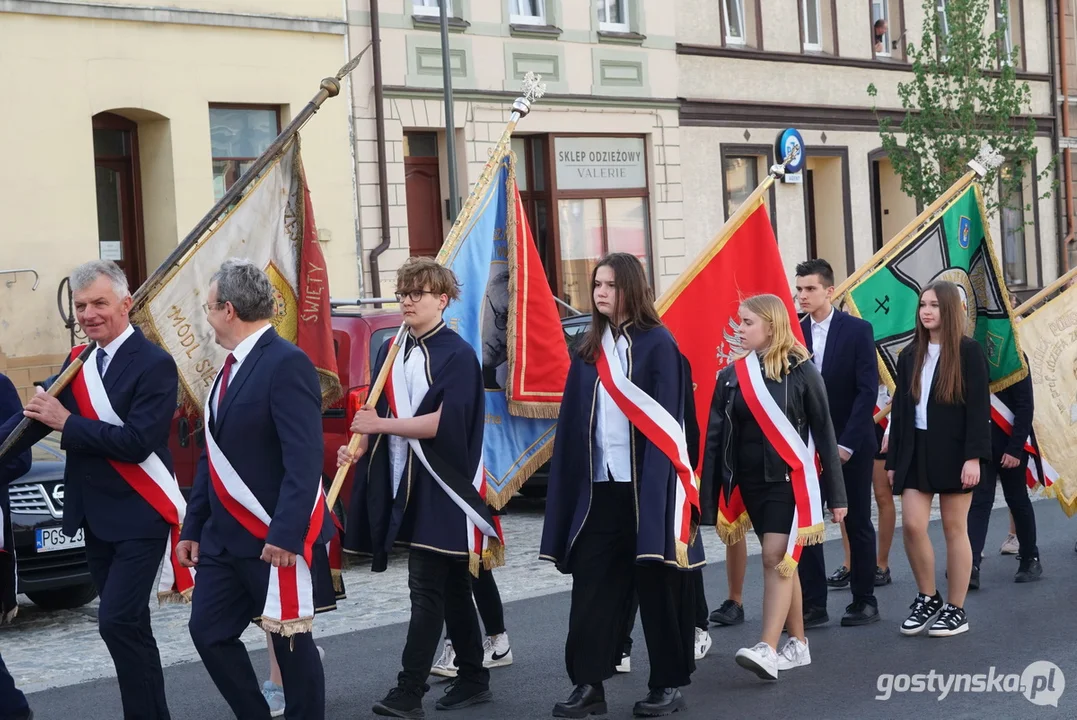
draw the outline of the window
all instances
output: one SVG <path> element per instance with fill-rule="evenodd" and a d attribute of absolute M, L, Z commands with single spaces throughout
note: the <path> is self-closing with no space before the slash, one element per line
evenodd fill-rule
<path fill-rule="evenodd" d="M 949 30 L 947 12 L 947 0 L 937 0 L 937 13 L 939 25 L 939 52 L 940 60 L 944 62 L 948 59 L 947 52 L 947 39 L 949 34 Z"/>
<path fill-rule="evenodd" d="M 732 45 L 747 45 L 744 0 L 723 0 L 725 27 L 725 43 Z"/>
<path fill-rule="evenodd" d="M 823 0 L 802 0 L 801 7 L 803 22 L 803 48 L 806 51 L 819 52 L 823 51 L 822 23 L 820 5 Z"/>
<path fill-rule="evenodd" d="M 1001 32 L 1000 44 L 1001 58 L 1001 64 L 1007 65 L 1015 62 L 1018 66 L 1023 65 L 1022 37 L 1023 33 L 1021 11 L 1019 0 L 995 0 L 996 14 L 996 26 Z M 1015 58 L 1015 49 L 1017 53 Z"/>
<path fill-rule="evenodd" d="M 545 0 L 509 0 L 510 14 L 510 24 L 542 25 L 546 25 L 547 21 L 545 11 Z"/>
<path fill-rule="evenodd" d="M 239 178 L 272 143 L 280 133 L 280 116 L 278 108 L 261 106 L 209 106 L 212 155 L 212 165 L 215 198 L 219 200 Z"/>
<path fill-rule="evenodd" d="M 872 0 L 872 13 L 874 44 L 874 52 L 877 57 L 891 57 L 891 39 L 889 25 L 889 0 Z"/>
<path fill-rule="evenodd" d="M 999 178 L 1000 185 L 999 189 L 1001 201 L 1000 220 L 1002 235 L 1003 271 L 1005 283 L 1009 286 L 1028 286 L 1025 233 L 1025 204 L 1023 188 L 1013 183 L 1013 164 L 1006 164 L 1000 169 Z"/>
<path fill-rule="evenodd" d="M 439 0 L 413 0 L 413 11 L 415 15 L 423 15 L 440 17 L 440 5 Z M 445 0 L 446 4 L 446 12 L 448 17 L 452 17 L 453 10 L 452 5 L 452 0 Z"/>
<path fill-rule="evenodd" d="M 758 170 L 759 158 L 755 156 L 726 156 L 724 164 L 724 199 L 726 207 L 726 218 L 731 217 L 739 206 L 743 203 L 759 184 L 759 174 Z"/>
<path fill-rule="evenodd" d="M 597 0 L 599 25 L 600 31 L 613 32 L 629 32 L 628 0 Z"/>

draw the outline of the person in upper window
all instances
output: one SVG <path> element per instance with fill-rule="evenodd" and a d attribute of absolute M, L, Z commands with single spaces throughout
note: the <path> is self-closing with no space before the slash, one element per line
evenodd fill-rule
<path fill-rule="evenodd" d="M 874 48 L 876 53 L 884 52 L 888 49 L 885 42 L 886 36 L 888 32 L 888 22 L 884 19 L 875 20 L 874 27 L 874 33 L 875 39 Z"/>

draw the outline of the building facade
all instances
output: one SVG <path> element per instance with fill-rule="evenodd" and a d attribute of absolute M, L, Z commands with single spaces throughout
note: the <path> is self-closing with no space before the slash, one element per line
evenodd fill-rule
<path fill-rule="evenodd" d="M 160 263 L 252 161 L 317 92 L 321 78 L 334 74 L 346 61 L 347 25 L 340 0 L 170 0 L 166 8 L 108 0 L 0 0 L 0 97 L 5 98 L 0 130 L 6 140 L 0 211 L 6 220 L 0 247 L 0 366 L 24 393 L 56 367 L 74 341 L 57 310 L 57 287 L 75 265 L 94 258 L 116 259 L 136 288 Z M 359 281 L 353 163 L 350 150 L 349 98 L 345 95 L 328 100 L 303 135 L 303 154 L 321 240 L 334 286 L 357 289 Z M 19 269 L 34 270 L 40 282 L 33 291 L 33 273 L 7 273 Z"/>
<path fill-rule="evenodd" d="M 682 158 L 684 176 L 692 179 L 693 190 L 685 193 L 684 217 L 689 249 L 695 251 L 712 236 L 773 163 L 775 139 L 781 128 L 797 127 L 805 138 L 807 165 L 800 183 L 777 183 L 768 200 L 787 270 L 804 258 L 824 257 L 831 261 L 840 282 L 918 214 L 917 203 L 901 191 L 900 181 L 881 147 L 874 107 L 898 123 L 903 115 L 897 84 L 913 79 L 905 49 L 909 42 L 919 42 L 926 17 L 922 0 L 681 0 L 677 6 L 682 144 L 694 149 Z M 1012 20 L 1006 42 L 1019 49 L 1018 78 L 1030 85 L 1037 157 L 1025 171 L 1023 198 L 1012 198 L 1011 209 L 995 214 L 990 229 L 1008 287 L 1024 294 L 1058 277 L 1060 264 L 1056 199 L 1040 197 L 1052 190 L 1053 176 L 1037 179 L 1053 158 L 1052 39 L 1046 0 L 991 0 L 996 4 L 985 32 L 993 32 L 1000 13 L 1008 12 Z M 932 3 L 945 28 L 946 0 Z M 868 96 L 869 83 L 879 91 L 876 98 Z"/>
<path fill-rule="evenodd" d="M 657 286 L 673 281 L 685 263 L 675 16 L 666 0 L 448 0 L 457 185 L 463 201 L 509 119 L 511 101 L 521 93 L 523 76 L 530 70 L 540 74 L 548 92 L 517 127 L 512 144 L 517 160 L 517 178 L 547 275 L 557 295 L 570 305 L 587 310 L 591 267 L 606 251 L 628 251 L 640 257 Z M 375 250 L 377 279 L 366 290 L 384 295 L 392 291 L 396 268 L 411 254 L 434 255 L 451 226 L 447 204 L 449 193 L 437 0 L 350 0 L 351 47 L 363 47 L 371 38 L 372 6 L 379 12 L 386 164 L 384 190 L 388 205 L 384 225 L 380 199 L 375 83 L 371 63 L 358 68 L 354 84 L 361 228 L 366 255 Z"/>

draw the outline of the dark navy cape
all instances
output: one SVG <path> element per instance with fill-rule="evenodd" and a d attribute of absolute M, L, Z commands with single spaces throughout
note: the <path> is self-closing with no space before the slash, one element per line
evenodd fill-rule
<path fill-rule="evenodd" d="M 348 552 L 373 555 L 372 570 L 379 573 L 387 567 L 388 555 L 394 544 L 437 552 L 467 560 L 469 553 L 466 516 L 408 447 L 403 475 L 395 501 L 393 497 L 388 436 L 371 435 L 368 442 L 368 453 L 358 461 L 344 547 Z M 409 352 L 421 352 L 425 357 L 429 389 L 414 416 L 433 413 L 441 406 L 441 416 L 436 437 L 420 441 L 425 456 L 442 480 L 492 525 L 491 511 L 472 484 L 482 453 L 485 407 L 482 372 L 475 351 L 463 338 L 442 323 L 422 336 L 408 342 Z M 376 377 L 388 354 L 388 341 L 380 350 L 371 377 Z M 384 393 L 375 406 L 380 417 L 389 417 L 388 399 Z"/>
<path fill-rule="evenodd" d="M 571 573 L 573 547 L 589 514 L 596 459 L 593 452 L 599 378 L 595 364 L 573 353 L 560 410 L 547 490 L 546 511 L 539 557 L 555 563 L 562 573 Z M 661 562 L 677 568 L 674 514 L 678 479 L 671 461 L 636 428 L 632 427 L 632 476 L 637 495 L 637 562 Z M 629 324 L 623 328 L 629 340 L 627 377 L 637 386 L 656 400 L 679 422 L 685 421 L 686 365 L 671 333 L 664 326 L 643 331 Z M 705 563 L 702 544 L 694 528 L 688 555 L 690 569 Z"/>

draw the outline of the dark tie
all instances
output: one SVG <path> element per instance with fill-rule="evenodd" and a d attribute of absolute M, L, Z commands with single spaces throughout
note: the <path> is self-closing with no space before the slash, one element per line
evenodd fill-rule
<path fill-rule="evenodd" d="M 99 375 L 102 379 L 105 373 L 105 360 L 107 357 L 107 351 L 103 348 L 98 348 L 96 355 L 96 362 Z"/>
<path fill-rule="evenodd" d="M 231 371 L 236 361 L 234 354 L 230 353 L 227 357 L 223 368 L 222 373 L 217 405 L 217 412 L 219 412 L 224 400 L 229 383 Z"/>

